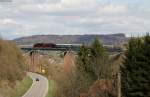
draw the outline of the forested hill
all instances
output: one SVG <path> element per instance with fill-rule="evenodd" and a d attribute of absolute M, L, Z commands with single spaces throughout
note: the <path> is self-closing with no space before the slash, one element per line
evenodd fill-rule
<path fill-rule="evenodd" d="M 103 42 L 101 43 L 112 45 L 118 45 L 123 42 L 126 41 L 126 38 L 124 34 L 120 33 L 119 34 L 115 34 L 103 35 L 98 35 L 94 34 L 92 35 L 93 34 L 89 35 L 37 35 L 25 37 L 23 37 L 15 39 L 13 40 L 18 44 L 26 44 L 41 43 L 41 42 L 44 43 L 56 43 L 60 44 L 65 43 L 84 43 L 88 44 L 92 42 L 95 38 L 97 38 Z"/>

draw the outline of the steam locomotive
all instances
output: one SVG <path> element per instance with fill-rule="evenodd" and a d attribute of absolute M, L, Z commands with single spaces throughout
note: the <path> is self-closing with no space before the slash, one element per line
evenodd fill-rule
<path fill-rule="evenodd" d="M 37 43 L 32 46 L 34 50 L 35 49 L 44 49 L 44 50 L 49 49 L 53 49 L 56 50 L 54 49 L 61 50 L 70 50 L 70 49 L 74 50 L 78 50 L 80 48 L 81 44 L 61 44 L 47 43 Z"/>
<path fill-rule="evenodd" d="M 56 44 L 50 43 L 37 43 L 33 45 L 33 48 L 56 48 L 57 47 Z"/>

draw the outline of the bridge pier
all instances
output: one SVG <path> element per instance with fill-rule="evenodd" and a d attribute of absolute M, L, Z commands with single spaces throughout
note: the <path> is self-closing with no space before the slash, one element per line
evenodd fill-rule
<path fill-rule="evenodd" d="M 34 50 L 33 49 L 30 53 L 30 62 L 29 71 L 36 72 L 36 62 L 37 64 L 36 60 L 37 62 L 38 51 Z"/>
<path fill-rule="evenodd" d="M 70 74 L 71 73 L 73 68 L 75 65 L 75 53 L 71 51 L 66 51 L 66 54 L 64 56 L 64 71 L 66 74 Z"/>

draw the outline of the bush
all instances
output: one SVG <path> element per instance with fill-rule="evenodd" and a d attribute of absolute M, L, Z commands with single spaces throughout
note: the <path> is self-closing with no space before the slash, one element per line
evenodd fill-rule
<path fill-rule="evenodd" d="M 1 66 L 0 71 L 0 81 L 3 80 L 7 80 L 11 82 L 15 82 L 17 80 L 22 80 L 25 74 L 26 66 L 25 68 L 24 60 L 22 56 L 22 54 L 20 50 L 16 45 L 15 43 L 9 41 L 1 40 L 0 41 L 0 68 Z"/>

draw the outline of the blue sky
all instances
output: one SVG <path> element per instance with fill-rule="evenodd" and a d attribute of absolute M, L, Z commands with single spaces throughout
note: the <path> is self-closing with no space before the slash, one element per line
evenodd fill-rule
<path fill-rule="evenodd" d="M 12 2 L 0 2 L 0 35 L 4 38 L 9 39 L 13 39 L 17 37 L 28 36 L 32 35 L 45 34 L 57 34 L 61 35 L 66 34 L 105 34 L 120 33 L 124 33 L 128 36 L 135 35 L 133 36 L 143 35 L 147 32 L 149 32 L 150 30 L 150 0 L 12 0 Z"/>

